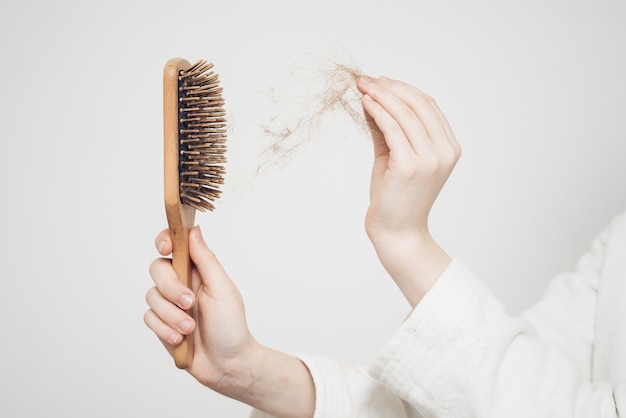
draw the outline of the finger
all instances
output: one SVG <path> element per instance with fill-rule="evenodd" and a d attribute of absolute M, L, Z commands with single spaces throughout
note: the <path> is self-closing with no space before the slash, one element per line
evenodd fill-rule
<path fill-rule="evenodd" d="M 368 112 L 365 105 L 363 103 L 363 110 L 366 122 L 370 131 L 374 148 L 374 156 L 377 157 L 388 154 L 389 148 L 387 145 L 383 134 L 372 117 Z"/>
<path fill-rule="evenodd" d="M 416 151 L 406 137 L 402 129 L 396 120 L 389 114 L 385 108 L 372 98 L 369 94 L 365 94 L 362 98 L 362 104 L 364 109 L 370 116 L 377 127 L 378 131 L 382 133 L 385 145 L 396 157 L 405 157 L 414 154 Z M 378 136 L 378 143 L 374 143 L 376 156 L 383 155 L 386 151 Z"/>
<path fill-rule="evenodd" d="M 199 226 L 195 226 L 190 232 L 190 255 L 193 262 L 200 277 L 202 284 L 209 287 L 216 295 L 232 289 L 234 285 L 218 260 L 216 256 L 209 248 L 204 240 Z"/>
<path fill-rule="evenodd" d="M 170 259 L 159 258 L 155 260 L 150 264 L 149 271 L 152 278 L 160 294 L 169 301 L 175 304 L 182 309 L 188 309 L 194 304 L 194 293 L 179 281 L 173 267 Z"/>
<path fill-rule="evenodd" d="M 365 119 L 372 138 L 375 158 L 389 154 L 389 148 L 385 140 L 385 138 L 382 132 L 367 109 L 368 105 L 363 102 L 363 100 L 369 100 L 364 96 L 362 99 L 362 105 Z M 368 76 L 364 76 L 357 79 L 357 87 L 363 94 L 365 90 L 363 86 L 364 82 L 364 77 Z M 375 104 L 370 104 L 370 106 L 375 106 Z"/>
<path fill-rule="evenodd" d="M 461 153 L 461 146 L 451 128 L 446 116 L 440 109 L 438 105 L 434 99 L 433 99 L 432 103 L 434 108 L 438 114 L 443 124 L 444 128 L 446 132 L 446 136 L 450 144 L 453 148 L 459 157 Z"/>
<path fill-rule="evenodd" d="M 169 229 L 165 229 L 159 233 L 155 239 L 155 246 L 160 254 L 163 256 L 166 256 L 172 253 L 173 246 Z"/>
<path fill-rule="evenodd" d="M 161 322 L 172 330 L 182 335 L 186 335 L 193 331 L 194 327 L 194 320 L 184 311 L 168 300 L 160 293 L 156 287 L 152 287 L 146 294 L 146 300 L 152 312 L 159 318 Z M 169 335 L 162 334 L 169 339 Z"/>
<path fill-rule="evenodd" d="M 155 312 L 150 309 L 144 315 L 144 322 L 155 334 L 168 349 L 182 342 L 183 336 L 176 330 L 164 323 Z"/>
<path fill-rule="evenodd" d="M 369 76 L 365 75 L 361 76 L 356 79 L 356 85 L 359 92 L 363 94 L 367 94 L 367 85 L 368 85 L 374 81 L 375 79 Z"/>
<path fill-rule="evenodd" d="M 410 85 L 400 81 L 381 77 L 380 83 L 388 87 L 394 94 L 408 105 L 415 113 L 419 118 L 428 134 L 428 137 L 436 144 L 449 144 L 459 151 L 460 147 L 445 116 L 433 98 L 422 91 Z"/>
<path fill-rule="evenodd" d="M 390 89 L 391 85 L 387 80 L 381 80 L 366 84 L 367 94 L 371 97 L 385 109 L 391 116 L 398 125 L 414 150 L 418 154 L 422 154 L 429 151 L 432 147 L 432 143 L 430 139 L 429 134 L 418 115 L 409 104 Z"/>

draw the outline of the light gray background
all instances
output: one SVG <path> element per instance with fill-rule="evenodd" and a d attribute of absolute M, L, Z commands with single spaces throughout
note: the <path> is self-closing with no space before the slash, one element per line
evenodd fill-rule
<path fill-rule="evenodd" d="M 560 271 L 570 269 L 596 233 L 625 206 L 626 4 L 622 1 L 452 1 L 181 1 L 32 2 L 4 0 L 0 6 L 0 185 L 2 209 L 0 319 L 0 417 L 130 417 L 246 417 L 247 407 L 208 391 L 178 369 L 143 323 L 144 293 L 152 285 L 146 268 L 155 255 L 152 239 L 165 225 L 162 197 L 161 138 L 161 76 L 164 63 L 174 56 L 214 61 L 222 78 L 229 115 L 229 177 L 216 212 L 197 216 L 206 236 L 245 296 L 251 330 L 260 341 L 285 351 L 330 355 L 354 363 L 369 363 L 408 312 L 408 305 L 379 266 L 362 227 L 366 207 L 371 153 L 367 137 L 344 123 L 328 123 L 285 167 L 254 174 L 263 138 L 261 126 L 276 112 L 290 119 L 293 101 L 279 99 L 306 89 L 307 74 L 297 62 L 350 56 L 369 74 L 404 79 L 434 96 L 448 117 L 465 152 L 433 211 L 432 232 L 451 255 L 465 261 L 493 290 L 514 315 L 537 298 L 547 280 Z"/>

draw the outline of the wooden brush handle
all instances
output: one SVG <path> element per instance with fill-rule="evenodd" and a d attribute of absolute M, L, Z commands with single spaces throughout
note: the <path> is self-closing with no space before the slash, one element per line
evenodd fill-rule
<path fill-rule="evenodd" d="M 179 210 L 174 209 L 167 214 L 168 222 L 173 245 L 172 264 L 175 271 L 180 282 L 191 289 L 192 285 L 191 274 L 192 264 L 189 253 L 189 231 L 193 227 L 195 214 L 195 210 L 189 206 L 183 205 L 179 205 Z M 175 363 L 178 368 L 184 369 L 190 366 L 193 356 L 193 333 L 183 337 L 183 342 L 175 347 L 173 355 Z M 193 317 L 193 309 L 190 309 L 186 312 Z"/>
<path fill-rule="evenodd" d="M 178 78 L 179 71 L 190 67 L 189 61 L 181 59 L 174 59 L 167 62 L 164 70 L 163 83 L 164 129 L 164 190 L 166 214 L 173 244 L 172 264 L 179 280 L 186 286 L 191 288 L 191 264 L 188 245 L 189 231 L 193 227 L 195 215 L 195 209 L 181 203 L 180 195 L 179 164 L 179 151 Z M 193 335 L 184 336 L 183 342 L 175 348 L 173 356 L 177 367 L 184 369 L 190 365 L 193 357 Z M 192 315 L 191 311 L 187 312 Z"/>

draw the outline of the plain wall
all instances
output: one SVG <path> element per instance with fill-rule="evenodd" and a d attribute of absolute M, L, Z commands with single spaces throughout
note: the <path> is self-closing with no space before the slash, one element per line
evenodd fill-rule
<path fill-rule="evenodd" d="M 0 417 L 130 417 L 246 417 L 248 408 L 205 389 L 177 368 L 143 321 L 145 291 L 152 285 L 147 266 L 156 255 L 152 239 L 165 225 L 162 194 L 162 156 L 161 79 L 163 66 L 170 57 L 212 60 L 221 76 L 230 124 L 227 183 L 215 213 L 197 215 L 206 237 L 244 294 L 251 330 L 259 340 L 280 350 L 334 356 L 348 362 L 367 364 L 383 346 L 410 309 L 378 263 L 363 228 L 372 158 L 368 137 L 337 114 L 338 123 L 326 122 L 284 166 L 254 174 L 265 139 L 262 128 L 273 115 L 297 119 L 294 103 L 306 101 L 307 78 L 312 74 L 299 63 L 351 57 L 365 73 L 402 79 L 430 93 L 444 110 L 465 152 L 432 211 L 432 232 L 451 256 L 461 258 L 516 315 L 538 298 L 547 281 L 559 272 L 570 269 L 598 231 L 626 206 L 626 138 L 626 3 L 617 0 L 429 1 L 183 1 L 29 2 L 4 0 L 0 5 L 0 183 L 3 231 L 0 241 Z"/>

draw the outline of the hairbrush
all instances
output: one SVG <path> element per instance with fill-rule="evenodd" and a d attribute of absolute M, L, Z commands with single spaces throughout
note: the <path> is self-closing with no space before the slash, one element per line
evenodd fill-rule
<path fill-rule="evenodd" d="M 191 264 L 188 241 L 190 229 L 194 226 L 196 211 L 212 211 L 214 207 L 213 203 L 221 194 L 220 185 L 224 183 L 226 142 L 226 121 L 223 106 L 222 89 L 219 85 L 219 76 L 213 70 L 214 65 L 203 59 L 192 65 L 184 59 L 176 58 L 168 61 L 164 69 L 163 82 L 164 130 L 164 195 L 166 215 L 173 245 L 172 264 L 179 280 L 191 289 Z M 173 355 L 177 367 L 185 369 L 191 364 L 193 353 L 193 334 L 184 336 L 183 342 L 175 347 Z"/>

